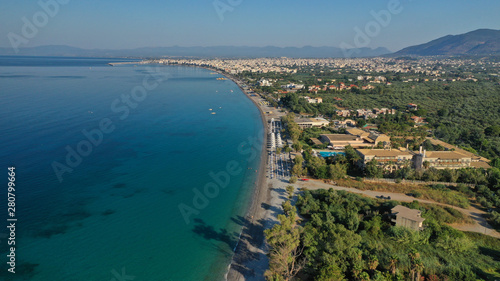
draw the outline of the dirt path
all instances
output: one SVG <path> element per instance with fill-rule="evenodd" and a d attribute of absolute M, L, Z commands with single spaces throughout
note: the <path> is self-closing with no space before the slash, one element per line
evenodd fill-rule
<path fill-rule="evenodd" d="M 361 190 L 353 188 L 337 186 L 319 181 L 315 180 L 311 180 L 306 182 L 300 182 L 296 185 L 300 188 L 304 187 L 310 190 L 325 189 L 333 188 L 335 190 L 341 190 L 364 195 L 374 198 L 381 195 L 386 197 L 390 196 L 392 200 L 407 202 L 417 201 L 425 203 L 435 204 L 452 208 L 458 210 L 472 218 L 475 222 L 472 224 L 455 224 L 449 225 L 454 228 L 463 231 L 475 232 L 484 234 L 496 238 L 500 238 L 500 233 L 495 230 L 486 220 L 483 216 L 485 212 L 473 206 L 465 209 L 450 205 L 436 202 L 429 200 L 415 198 L 401 193 L 386 192 L 382 191 Z"/>

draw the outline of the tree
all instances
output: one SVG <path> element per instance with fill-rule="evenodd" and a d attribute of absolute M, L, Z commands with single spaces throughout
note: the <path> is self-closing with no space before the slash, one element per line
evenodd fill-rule
<path fill-rule="evenodd" d="M 361 273 L 358 278 L 359 278 L 360 281 L 369 281 L 370 279 L 370 277 L 368 273 L 363 271 L 362 273 L 361 271 Z"/>
<path fill-rule="evenodd" d="M 420 258 L 420 255 L 416 250 L 412 249 L 408 255 L 410 259 L 410 266 L 411 280 L 414 281 L 419 281 L 420 279 L 420 275 L 423 270 L 424 267 L 422 262 Z"/>
<path fill-rule="evenodd" d="M 366 164 L 365 171 L 366 176 L 370 178 L 381 178 L 383 175 L 383 170 L 380 166 L 379 168 L 378 162 L 374 159 L 371 160 L 371 161 Z"/>
<path fill-rule="evenodd" d="M 307 168 L 309 173 L 313 176 L 317 178 L 324 179 L 328 177 L 327 172 L 327 168 L 325 160 L 322 158 L 311 156 L 306 158 L 308 162 L 307 163 Z M 306 156 L 310 154 L 305 154 Z"/>
<path fill-rule="evenodd" d="M 346 175 L 347 169 L 345 165 L 338 163 L 334 164 L 332 164 L 328 166 L 328 175 L 329 179 L 336 180 L 344 178 Z"/>
<path fill-rule="evenodd" d="M 500 126 L 495 125 L 487 127 L 484 131 L 484 134 L 488 136 L 499 136 L 500 134 Z"/>
<path fill-rule="evenodd" d="M 338 263 L 328 263 L 320 269 L 319 273 L 315 280 L 316 281 L 341 281 L 345 280 L 345 277 L 342 271 L 337 264 Z"/>
<path fill-rule="evenodd" d="M 291 214 L 292 209 L 293 211 L 293 206 L 292 206 L 290 201 L 288 200 L 287 200 L 282 203 L 282 208 L 284 212 L 284 213 L 286 216 L 290 216 Z"/>
<path fill-rule="evenodd" d="M 296 152 L 300 152 L 303 148 L 303 146 L 299 141 L 295 141 L 292 146 Z"/>
<path fill-rule="evenodd" d="M 389 270 L 393 276 L 396 275 L 397 265 L 399 258 L 397 256 L 393 255 L 392 255 L 389 260 Z"/>
<path fill-rule="evenodd" d="M 375 255 L 370 255 L 368 262 L 368 267 L 369 269 L 372 273 L 373 274 L 378 266 L 379 262 L 378 257 Z"/>
<path fill-rule="evenodd" d="M 355 168 L 357 164 L 361 159 L 360 155 L 356 152 L 352 146 L 349 145 L 345 147 L 345 151 L 346 158 L 350 165 L 350 169 L 352 170 L 355 169 Z"/>
<path fill-rule="evenodd" d="M 361 128 L 365 126 L 367 124 L 365 120 L 366 119 L 358 119 L 357 123 L 357 127 Z"/>
<path fill-rule="evenodd" d="M 286 192 L 287 191 L 289 195 L 289 199 L 291 199 L 293 196 L 294 191 L 294 187 L 292 185 L 288 185 L 286 188 Z"/>
<path fill-rule="evenodd" d="M 296 225 L 296 209 L 293 205 L 287 215 L 279 215 L 277 219 L 281 222 L 275 225 L 270 229 L 264 231 L 268 243 L 270 247 L 269 254 L 269 268 L 266 272 L 265 275 L 268 280 L 283 280 L 287 281 L 292 279 L 305 265 L 305 259 L 301 258 L 303 248 L 300 244 L 300 237 L 303 231 L 302 227 Z"/>
<path fill-rule="evenodd" d="M 301 155 L 297 155 L 294 160 L 294 165 L 292 168 L 292 172 L 291 170 L 292 175 L 296 175 L 298 177 L 302 176 L 304 174 L 303 167 L 302 168 L 304 159 Z"/>

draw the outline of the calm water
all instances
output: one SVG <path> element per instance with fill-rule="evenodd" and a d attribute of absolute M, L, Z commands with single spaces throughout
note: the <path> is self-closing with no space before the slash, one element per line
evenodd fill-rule
<path fill-rule="evenodd" d="M 209 70 L 174 66 L 107 66 L 108 62 L 124 60 L 0 57 L 0 169 L 4 169 L 0 206 L 3 210 L 0 235 L 1 255 L 0 278 L 7 280 L 133 280 L 182 280 L 222 280 L 226 271 L 241 227 L 241 221 L 254 186 L 259 157 L 252 157 L 253 153 L 260 154 L 261 147 L 257 144 L 251 150 L 249 138 L 262 141 L 262 126 L 258 110 L 230 80 L 220 81 Z M 16 275 L 7 272 L 6 202 L 7 166 L 16 166 Z M 59 172 L 62 182 L 57 179 L 54 164 Z"/>

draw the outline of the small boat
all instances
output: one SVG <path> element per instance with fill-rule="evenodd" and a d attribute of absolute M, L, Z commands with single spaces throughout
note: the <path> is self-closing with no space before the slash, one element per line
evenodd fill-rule
<path fill-rule="evenodd" d="M 214 109 L 210 108 L 209 111 L 212 111 Z"/>
<path fill-rule="evenodd" d="M 214 115 L 217 113 L 215 112 L 210 113 L 213 115 Z"/>

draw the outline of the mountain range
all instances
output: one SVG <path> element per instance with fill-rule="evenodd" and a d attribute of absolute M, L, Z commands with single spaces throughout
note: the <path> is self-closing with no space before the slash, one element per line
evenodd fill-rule
<path fill-rule="evenodd" d="M 191 47 L 174 46 L 170 47 L 148 47 L 132 49 L 113 50 L 109 49 L 85 49 L 61 45 L 55 45 L 24 48 L 20 48 L 18 54 L 11 48 L 0 48 L 0 55 L 45 56 L 100 57 L 138 57 L 142 58 L 155 57 L 202 57 L 211 58 L 215 57 L 236 58 L 278 57 L 301 58 L 326 58 L 330 57 L 337 58 L 346 57 L 346 53 L 353 54 L 353 57 L 372 57 L 385 55 L 390 56 L 445 56 L 468 55 L 500 55 L 500 30 L 486 29 L 479 29 L 464 34 L 456 35 L 448 35 L 424 44 L 408 47 L 394 53 L 385 48 L 359 48 L 346 51 L 336 47 L 314 47 L 310 46 L 298 47 L 277 47 L 273 46 L 259 47 L 237 46 Z"/>
<path fill-rule="evenodd" d="M 0 48 L 0 55 L 44 56 L 69 56 L 92 57 L 161 57 L 165 56 L 174 57 L 206 57 L 245 58 L 272 57 L 309 58 L 344 57 L 344 52 L 341 48 L 333 47 L 314 47 L 310 46 L 300 47 L 283 47 L 265 46 L 267 47 L 229 46 L 199 47 L 181 47 L 177 46 L 169 47 L 148 47 L 132 49 L 115 50 L 103 49 L 84 49 L 61 45 L 52 45 L 27 48 L 20 48 L 17 54 L 12 48 Z M 348 51 L 356 57 L 369 57 L 378 56 L 391 53 L 387 48 L 378 48 L 374 49 L 366 48 L 360 48 Z"/>
<path fill-rule="evenodd" d="M 448 35 L 424 44 L 408 47 L 401 50 L 391 55 L 394 56 L 415 55 L 418 56 L 434 56 L 441 55 L 445 56 L 466 55 L 500 55 L 500 30 L 486 29 L 479 29 L 464 34 L 456 35 Z"/>

